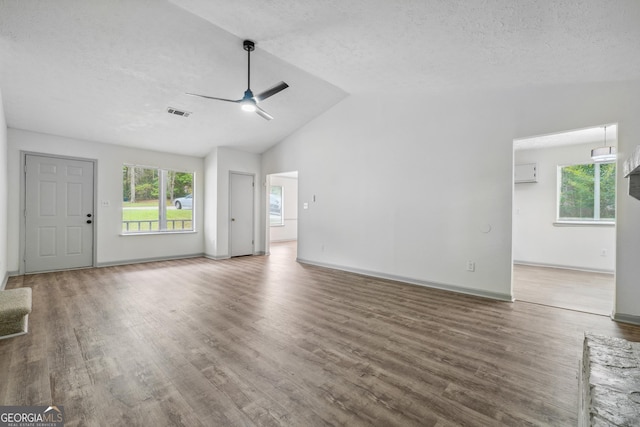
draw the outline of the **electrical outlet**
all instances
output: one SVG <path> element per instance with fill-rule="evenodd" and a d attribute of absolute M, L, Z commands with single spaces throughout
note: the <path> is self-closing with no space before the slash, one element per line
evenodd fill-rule
<path fill-rule="evenodd" d="M 474 272 L 475 270 L 475 262 L 470 260 L 468 260 L 466 266 L 466 270 L 470 272 Z"/>

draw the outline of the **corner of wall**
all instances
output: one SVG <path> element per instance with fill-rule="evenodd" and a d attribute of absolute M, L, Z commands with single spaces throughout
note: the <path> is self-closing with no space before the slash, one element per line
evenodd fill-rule
<path fill-rule="evenodd" d="M 640 327 L 640 316 L 614 312 L 611 316 L 612 320 L 616 321 L 617 322 L 630 324 L 635 325 L 639 325 Z"/>
<path fill-rule="evenodd" d="M 0 181 L 0 199 L 6 201 L 8 190 L 8 175 L 7 152 L 8 148 L 7 125 L 4 110 L 3 100 L 1 90 L 0 92 L 0 177 L 3 177 Z M 8 257 L 7 242 L 8 220 L 8 204 L 3 202 L 0 206 L 0 277 L 6 278 L 1 285 L 2 290 L 6 284 Z"/>
<path fill-rule="evenodd" d="M 204 226 L 205 256 L 210 257 L 215 257 L 217 253 L 217 201 L 218 193 L 217 188 L 218 176 L 218 150 L 215 146 L 212 151 L 205 157 L 204 164 L 204 215 L 203 222 Z"/>

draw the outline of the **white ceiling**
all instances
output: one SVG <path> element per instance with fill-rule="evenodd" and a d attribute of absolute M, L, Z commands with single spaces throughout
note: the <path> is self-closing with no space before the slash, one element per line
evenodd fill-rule
<path fill-rule="evenodd" d="M 49 0 L 0 0 L 0 83 L 8 126 L 84 139 L 204 157 L 214 146 L 229 146 L 248 151 L 262 152 L 331 107 L 350 93 L 423 94 L 436 91 L 511 88 L 527 86 L 640 79 L 640 1 L 552 0 L 404 0 L 398 3 L 384 0 L 335 0 L 313 1 L 275 0 Z M 272 121 L 239 111 L 236 105 L 185 96 L 184 91 L 228 98 L 240 98 L 246 87 L 246 54 L 242 49 L 242 39 L 255 39 L 258 48 L 252 55 L 252 89 L 257 93 L 284 79 L 291 87 L 260 104 L 276 118 Z M 167 114 L 167 106 L 193 112 L 188 118 Z"/>

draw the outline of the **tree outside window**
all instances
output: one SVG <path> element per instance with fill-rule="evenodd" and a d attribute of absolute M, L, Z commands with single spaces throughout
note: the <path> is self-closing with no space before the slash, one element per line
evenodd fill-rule
<path fill-rule="evenodd" d="M 596 221 L 611 222 L 615 221 L 615 174 L 616 168 L 615 163 L 598 163 L 594 164 L 583 164 L 559 167 L 559 194 L 558 219 L 564 221 Z"/>

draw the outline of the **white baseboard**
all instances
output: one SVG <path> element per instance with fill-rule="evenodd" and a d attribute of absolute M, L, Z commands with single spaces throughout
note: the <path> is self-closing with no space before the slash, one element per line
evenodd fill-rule
<path fill-rule="evenodd" d="M 104 267 L 125 265 L 145 263 L 165 261 L 169 261 L 173 260 L 195 258 L 206 256 L 205 254 L 201 253 L 199 254 L 193 254 L 177 256 L 169 257 L 156 257 L 139 259 L 131 260 L 127 260 L 108 262 L 98 263 L 94 266 L 99 267 Z"/>
<path fill-rule="evenodd" d="M 208 254 L 204 254 L 203 257 L 213 260 L 222 260 L 229 259 L 232 257 L 229 255 L 224 255 L 216 256 Z M 262 251 L 258 251 L 254 253 L 247 256 L 262 256 L 266 255 L 266 252 Z"/>
<path fill-rule="evenodd" d="M 636 315 L 632 315 L 621 313 L 612 313 L 611 317 L 614 321 L 636 325 L 640 325 L 640 316 Z"/>
<path fill-rule="evenodd" d="M 205 258 L 213 260 L 219 260 L 230 259 L 230 257 L 229 255 L 213 256 L 215 255 L 206 254 L 205 252 L 204 256 Z"/>
<path fill-rule="evenodd" d="M 367 270 L 342 266 L 328 263 L 323 263 L 297 258 L 296 260 L 301 263 L 343 271 L 359 274 L 367 276 L 385 279 L 416 285 L 453 292 L 500 301 L 513 302 L 514 300 L 512 295 L 469 288 L 454 285 L 425 281 L 394 275 Z"/>
<path fill-rule="evenodd" d="M 524 261 L 514 260 L 512 264 L 527 266 L 540 267 L 562 269 L 587 272 L 600 273 L 613 274 L 616 272 L 613 270 L 597 269 L 581 267 L 573 266 L 561 265 L 555 264 L 539 263 Z"/>

